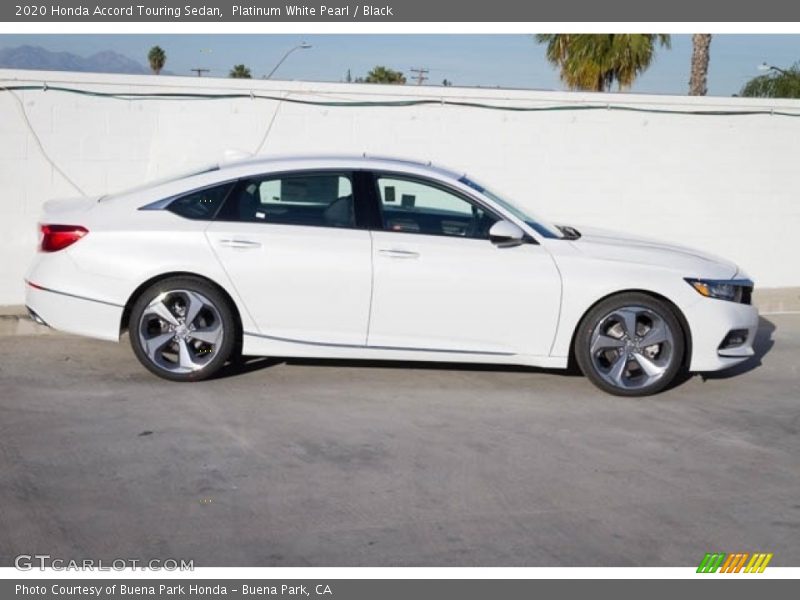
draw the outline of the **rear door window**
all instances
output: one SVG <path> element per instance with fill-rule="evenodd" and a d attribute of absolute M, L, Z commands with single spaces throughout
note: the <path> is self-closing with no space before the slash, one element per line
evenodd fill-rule
<path fill-rule="evenodd" d="M 326 173 L 281 174 L 241 180 L 228 200 L 219 218 L 223 220 L 275 224 L 334 227 L 355 227 L 355 212 L 352 179 L 348 173 Z"/>

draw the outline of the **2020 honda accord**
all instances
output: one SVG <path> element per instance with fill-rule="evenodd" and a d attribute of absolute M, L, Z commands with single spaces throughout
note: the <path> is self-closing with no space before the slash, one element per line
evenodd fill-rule
<path fill-rule="evenodd" d="M 222 165 L 113 196 L 47 202 L 42 220 L 40 248 L 26 278 L 27 304 L 33 318 L 60 330 L 117 342 L 126 331 L 138 360 L 156 375 L 179 382 L 206 379 L 239 354 L 266 356 L 502 363 L 565 369 L 572 359 L 595 385 L 610 393 L 637 397 L 664 390 L 681 372 L 722 370 L 750 357 L 759 314 L 750 302 L 753 284 L 734 264 L 690 249 L 602 231 L 552 225 L 461 174 L 417 162 L 367 157 L 297 157 L 247 160 Z"/>

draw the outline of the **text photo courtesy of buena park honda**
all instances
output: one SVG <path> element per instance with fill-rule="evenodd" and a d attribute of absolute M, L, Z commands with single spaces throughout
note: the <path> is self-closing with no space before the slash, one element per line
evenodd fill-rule
<path fill-rule="evenodd" d="M 800 146 L 800 36 L 771 34 L 66 34 L 0 34 L 0 181 L 3 187 L 0 283 L 0 566 L 27 572 L 87 564 L 181 571 L 201 567 L 689 567 L 695 572 L 754 572 L 800 565 L 800 408 L 800 290 L 797 162 Z"/>

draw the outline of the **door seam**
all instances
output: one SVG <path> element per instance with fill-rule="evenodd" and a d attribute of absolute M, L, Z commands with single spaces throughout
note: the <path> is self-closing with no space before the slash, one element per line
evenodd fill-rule
<path fill-rule="evenodd" d="M 375 261 L 374 238 L 372 230 L 368 230 L 370 241 L 370 294 L 368 311 L 366 333 L 364 343 L 365 346 L 369 346 L 369 340 L 374 297 L 375 275 Z"/>
<path fill-rule="evenodd" d="M 249 307 L 245 301 L 236 284 L 218 253 L 209 235 L 209 231 L 216 221 L 211 221 L 203 230 L 203 235 L 208 245 L 220 268 L 225 275 L 232 289 L 235 293 L 240 303 L 250 320 L 257 330 L 261 331 L 258 323 L 254 318 Z"/>

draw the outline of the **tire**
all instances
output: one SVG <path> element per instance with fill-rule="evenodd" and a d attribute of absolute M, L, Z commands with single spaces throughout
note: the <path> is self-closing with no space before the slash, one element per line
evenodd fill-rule
<path fill-rule="evenodd" d="M 204 380 L 214 375 L 232 358 L 239 343 L 240 334 L 233 308 L 227 298 L 213 285 L 202 279 L 189 276 L 180 276 L 157 282 L 139 295 L 132 308 L 129 321 L 129 336 L 134 353 L 143 366 L 159 377 L 173 381 L 183 382 Z"/>
<path fill-rule="evenodd" d="M 653 395 L 663 390 L 674 382 L 683 369 L 685 349 L 685 338 L 683 329 L 671 306 L 647 294 L 633 292 L 620 294 L 601 301 L 586 314 L 578 327 L 575 337 L 575 358 L 582 372 L 593 384 L 602 390 L 613 395 L 635 397 Z M 629 335 L 632 328 L 635 335 Z"/>

